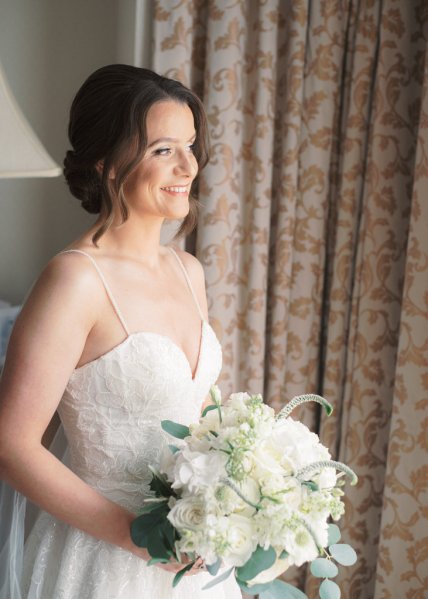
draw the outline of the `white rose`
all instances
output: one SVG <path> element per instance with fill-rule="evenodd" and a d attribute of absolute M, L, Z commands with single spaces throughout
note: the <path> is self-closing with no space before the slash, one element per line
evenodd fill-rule
<path fill-rule="evenodd" d="M 280 447 L 273 445 L 269 439 L 260 442 L 252 452 L 252 456 L 254 464 L 254 473 L 256 478 L 262 478 L 266 479 L 268 476 L 282 476 L 289 473 L 285 470 L 281 464 L 282 455 L 282 451 Z"/>
<path fill-rule="evenodd" d="M 252 586 L 256 584 L 265 584 L 274 580 L 275 579 L 288 569 L 291 564 L 289 559 L 290 558 L 286 557 L 282 559 L 278 558 L 274 564 L 268 569 L 262 571 L 255 577 L 249 581 L 247 585 Z"/>
<path fill-rule="evenodd" d="M 246 563 L 256 548 L 257 542 L 254 526 L 251 519 L 237 514 L 233 514 L 226 518 L 227 526 L 227 550 L 223 557 L 225 566 L 233 566 L 240 567 Z"/>
<path fill-rule="evenodd" d="M 199 530 L 205 526 L 205 512 L 204 503 L 197 497 L 186 497 L 176 501 L 175 505 L 171 509 L 167 517 L 173 526 L 179 531 L 183 529 L 195 530 Z"/>

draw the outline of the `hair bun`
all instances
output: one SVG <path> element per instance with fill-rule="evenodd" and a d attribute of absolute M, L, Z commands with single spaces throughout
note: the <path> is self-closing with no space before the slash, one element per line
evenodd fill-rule
<path fill-rule="evenodd" d="M 101 186 L 100 179 L 95 167 L 88 168 L 86 165 L 85 168 L 79 160 L 76 152 L 72 150 L 67 150 L 64 162 L 64 175 L 69 188 L 72 195 L 81 201 L 82 206 L 87 212 L 96 214 L 100 212 L 101 208 Z"/>

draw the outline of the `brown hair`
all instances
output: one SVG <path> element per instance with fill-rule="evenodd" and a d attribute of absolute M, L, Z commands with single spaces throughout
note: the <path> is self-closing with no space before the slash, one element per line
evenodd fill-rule
<path fill-rule="evenodd" d="M 203 105 L 195 94 L 178 81 L 161 76 L 150 70 L 121 64 L 102 67 L 89 76 L 77 93 L 71 106 L 68 133 L 72 149 L 68 151 L 64 160 L 64 175 L 72 194 L 81 201 L 83 208 L 91 213 L 102 213 L 102 222 L 92 238 L 94 245 L 111 226 L 114 218 L 113 207 L 117 201 L 123 222 L 128 218 L 128 210 L 123 190 L 127 178 L 143 157 L 147 145 L 146 124 L 147 113 L 154 103 L 164 100 L 173 100 L 188 105 L 193 114 L 196 133 L 193 149 L 200 171 L 208 162 L 207 124 Z M 188 234 L 197 225 L 198 203 L 194 195 L 197 179 L 193 182 L 189 200 L 190 208 L 176 236 Z M 115 171 L 114 180 L 108 176 L 113 167 Z"/>

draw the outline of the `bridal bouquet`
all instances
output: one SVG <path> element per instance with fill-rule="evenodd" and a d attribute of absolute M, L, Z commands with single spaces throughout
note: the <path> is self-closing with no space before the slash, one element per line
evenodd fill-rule
<path fill-rule="evenodd" d="M 320 587 L 320 599 L 338 599 L 341 590 L 332 579 L 339 573 L 336 564 L 351 565 L 357 560 L 354 550 L 348 545 L 339 543 L 340 533 L 337 526 L 329 523 L 329 519 L 338 520 L 344 512 L 343 496 L 344 474 L 350 475 L 352 485 L 358 481 L 354 472 L 344 464 L 331 460 L 328 450 L 306 426 L 290 417 L 292 410 L 302 402 L 315 401 L 323 405 L 329 415 L 332 406 L 321 396 L 305 395 L 294 398 L 276 416 L 273 409 L 264 404 L 261 396 L 235 392 L 222 406 L 219 388 L 213 387 L 210 392 L 213 403 L 204 410 L 199 422 L 188 427 L 169 421 L 162 421 L 162 428 L 181 442 L 170 445 L 161 462 L 159 470 L 153 469 L 151 486 L 154 496 L 145 501 L 141 513 L 132 524 L 131 535 L 136 544 L 147 549 L 152 557 L 149 563 L 166 562 L 186 554 L 191 560 L 175 575 L 174 587 L 199 558 L 203 559 L 207 569 L 215 578 L 203 588 L 208 588 L 227 578 L 233 572 L 237 582 L 244 591 L 262 599 L 305 598 L 305 594 L 294 587 L 276 578 L 292 565 L 300 566 L 310 561 L 313 575 L 324 579 Z"/>

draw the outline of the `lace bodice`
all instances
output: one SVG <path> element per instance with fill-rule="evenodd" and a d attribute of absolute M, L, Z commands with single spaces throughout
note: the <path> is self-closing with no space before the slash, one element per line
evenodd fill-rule
<path fill-rule="evenodd" d="M 180 348 L 169 338 L 161 335 L 142 332 L 129 335 L 123 342 L 101 357 L 75 370 L 67 386 L 59 408 L 60 415 L 70 447 L 70 466 L 79 476 L 106 496 L 130 509 L 141 507 L 141 498 L 149 493 L 148 485 L 151 479 L 150 465 L 157 466 L 164 446 L 173 439 L 162 431 L 160 423 L 164 418 L 187 424 L 198 420 L 202 403 L 210 388 L 217 378 L 221 365 L 221 350 L 217 338 L 207 321 L 202 321 L 200 349 L 196 373 L 193 379 L 188 360 Z"/>
<path fill-rule="evenodd" d="M 87 253 L 101 277 L 113 306 L 127 334 L 124 341 L 100 357 L 75 370 L 68 383 L 58 410 L 63 424 L 70 448 L 70 467 L 83 479 L 106 496 L 130 509 L 138 509 L 144 496 L 148 494 L 151 477 L 149 465 L 157 466 L 164 447 L 173 440 L 161 429 L 161 420 L 168 419 L 187 424 L 198 420 L 202 403 L 219 374 L 221 366 L 221 348 L 212 328 L 204 319 L 186 271 L 176 253 L 170 248 L 180 265 L 201 317 L 201 334 L 198 360 L 194 377 L 186 355 L 169 337 L 151 332 L 128 333 L 128 328 L 105 280 L 97 265 Z"/>

